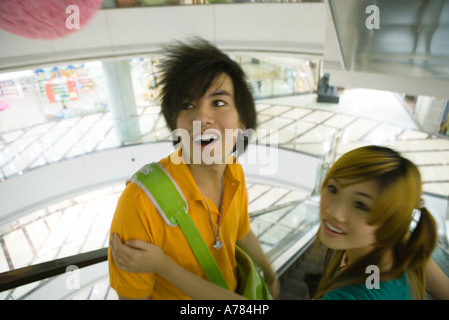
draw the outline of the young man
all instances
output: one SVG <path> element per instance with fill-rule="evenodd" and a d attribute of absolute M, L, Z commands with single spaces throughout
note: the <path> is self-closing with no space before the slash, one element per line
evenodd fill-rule
<path fill-rule="evenodd" d="M 187 201 L 190 215 L 221 270 L 230 290 L 234 290 L 237 286 L 235 252 L 236 243 L 243 248 L 263 270 L 268 284 L 272 286 L 274 297 L 277 293 L 276 274 L 261 248 L 257 238 L 250 230 L 246 185 L 242 168 L 230 154 L 235 145 L 241 145 L 239 133 L 246 129 L 255 129 L 256 123 L 255 105 L 243 72 L 237 63 L 206 41 L 197 39 L 190 44 L 179 43 L 167 47 L 164 53 L 166 57 L 161 64 L 161 109 L 168 126 L 180 140 L 174 153 L 159 162 L 176 182 Z M 180 228 L 169 226 L 157 211 L 151 201 L 137 185 L 129 183 L 120 198 L 111 226 L 111 235 L 116 233 L 125 244 L 128 240 L 137 239 L 159 246 L 163 251 L 180 265 L 202 278 L 208 278 L 197 260 Z M 163 278 L 153 273 L 145 273 L 144 267 L 139 273 L 134 269 L 129 271 L 119 260 L 115 262 L 110 248 L 109 253 L 110 283 L 121 298 L 142 299 L 190 299 L 187 295 Z M 133 257 L 132 261 L 145 262 L 145 249 L 128 246 L 126 251 Z"/>

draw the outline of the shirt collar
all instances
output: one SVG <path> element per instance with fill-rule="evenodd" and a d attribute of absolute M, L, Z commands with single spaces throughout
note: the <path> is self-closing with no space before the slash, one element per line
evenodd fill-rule
<path fill-rule="evenodd" d="M 182 161 L 172 161 L 172 155 L 176 158 L 173 159 L 179 159 L 175 152 L 173 152 L 168 159 L 166 169 L 176 181 L 178 185 L 187 199 L 203 201 L 203 196 L 196 184 L 192 175 L 187 165 Z M 235 170 L 233 170 L 233 166 L 238 166 L 237 161 L 233 158 L 234 161 L 227 164 L 224 173 L 224 184 L 223 203 L 230 203 L 240 185 L 240 180 L 236 177 Z"/>

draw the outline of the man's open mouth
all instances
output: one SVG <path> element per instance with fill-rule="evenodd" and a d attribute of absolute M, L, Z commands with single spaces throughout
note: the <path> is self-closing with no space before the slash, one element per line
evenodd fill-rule
<path fill-rule="evenodd" d="M 198 144 L 201 144 L 201 146 L 205 146 L 219 139 L 219 135 L 215 134 L 211 133 L 213 134 L 205 134 L 199 135 L 194 138 L 194 142 Z"/>

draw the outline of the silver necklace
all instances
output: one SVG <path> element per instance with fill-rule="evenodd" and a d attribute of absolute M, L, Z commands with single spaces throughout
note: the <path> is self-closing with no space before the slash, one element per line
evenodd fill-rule
<path fill-rule="evenodd" d="M 219 212 L 218 231 L 217 233 L 216 233 L 212 218 L 211 211 L 208 202 L 203 194 L 201 193 L 206 204 L 209 213 L 210 221 L 212 228 L 215 240 L 214 244 L 212 246 L 217 250 L 218 250 L 223 247 L 223 243 L 219 238 L 220 234 L 221 220 L 221 208 L 223 192 L 223 179 L 222 177 L 221 196 L 220 194 Z"/>
<path fill-rule="evenodd" d="M 213 247 L 217 250 L 219 250 L 223 245 L 219 238 L 220 234 L 221 218 L 221 209 L 219 209 L 219 216 L 218 227 L 218 231 L 216 234 L 215 229 L 213 222 L 210 208 L 206 199 L 203 195 L 209 214 L 211 224 L 215 240 Z"/>

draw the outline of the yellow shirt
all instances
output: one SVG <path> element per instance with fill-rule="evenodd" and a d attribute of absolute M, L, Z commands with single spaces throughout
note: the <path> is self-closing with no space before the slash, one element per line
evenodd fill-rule
<path fill-rule="evenodd" d="M 246 186 L 243 171 L 240 164 L 227 164 L 224 174 L 224 187 L 222 203 L 222 212 L 220 232 L 220 239 L 224 245 L 219 251 L 212 247 L 215 240 L 208 209 L 200 192 L 186 164 L 182 163 L 174 165 L 168 157 L 161 160 L 160 164 L 164 167 L 177 183 L 188 202 L 188 210 L 191 217 L 215 259 L 230 289 L 234 291 L 237 285 L 236 272 L 235 249 L 236 241 L 246 236 L 250 229 Z M 166 224 L 149 199 L 141 189 L 133 183 L 129 183 L 120 197 L 112 222 L 110 232 L 119 234 L 122 241 L 137 239 L 152 243 L 162 248 L 164 252 L 180 265 L 203 278 L 208 279 L 200 264 L 199 264 L 179 226 L 171 227 Z M 109 248 L 109 264 L 110 286 L 115 289 L 119 296 L 138 299 L 150 296 L 150 299 L 189 299 L 191 298 L 164 279 L 152 273 L 131 273 L 118 269 L 115 265 Z M 208 199 L 215 230 L 218 230 L 219 211 L 210 199 Z"/>

